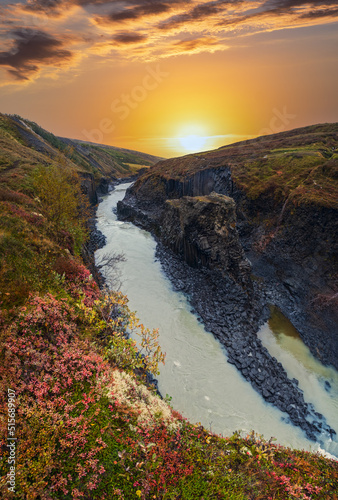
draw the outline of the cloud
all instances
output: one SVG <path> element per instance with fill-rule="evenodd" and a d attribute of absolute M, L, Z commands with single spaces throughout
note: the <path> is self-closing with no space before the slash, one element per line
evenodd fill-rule
<path fill-rule="evenodd" d="M 296 26 L 308 26 L 317 19 L 336 16 L 337 9 L 328 9 L 329 5 L 337 6 L 338 2 L 331 0 L 318 1 L 298 0 L 269 0 L 261 3 L 259 7 L 248 13 L 244 12 L 242 16 L 231 16 L 218 22 L 216 26 L 223 27 L 233 28 L 244 24 L 249 26 L 257 31 L 271 31 L 274 29 L 284 29 Z"/>
<path fill-rule="evenodd" d="M 110 14 L 106 16 L 101 18 L 101 22 L 103 21 L 111 23 L 138 19 L 146 16 L 157 15 L 169 11 L 171 7 L 168 4 L 160 2 L 154 2 L 152 3 L 148 3 L 144 5 L 135 7 L 128 9 L 124 9 Z"/>
<path fill-rule="evenodd" d="M 334 9 L 313 10 L 305 13 L 300 16 L 300 17 L 304 19 L 318 19 L 326 17 L 337 17 L 338 15 L 338 7 Z"/>
<path fill-rule="evenodd" d="M 223 44 L 219 42 L 218 38 L 214 37 L 201 37 L 199 38 L 195 38 L 183 40 L 176 42 L 169 47 L 164 57 L 168 57 L 172 55 L 195 54 L 207 51 L 212 53 L 218 50 L 223 50 L 227 48 Z"/>
<path fill-rule="evenodd" d="M 306 6 L 322 6 L 337 5 L 337 0 L 322 0 L 324 1 L 316 0 L 268 0 L 262 3 L 262 7 L 265 9 L 273 8 L 274 9 L 288 9 L 292 8 Z"/>
<path fill-rule="evenodd" d="M 43 14 L 47 15 L 47 14 L 51 17 L 60 15 L 63 5 L 64 7 L 65 1 L 63 0 L 28 0 L 28 2 L 23 5 L 22 9 L 28 12 L 36 14 Z"/>
<path fill-rule="evenodd" d="M 188 12 L 183 13 L 173 16 L 166 20 L 161 22 L 158 27 L 161 30 L 170 30 L 178 27 L 188 23 L 193 23 L 202 20 L 203 22 L 207 18 L 211 16 L 216 15 L 222 12 L 230 6 L 233 6 L 237 4 L 243 3 L 243 0 L 229 0 L 225 1 L 214 1 L 198 4 L 194 7 Z"/>
<path fill-rule="evenodd" d="M 167 13 L 180 5 L 185 6 L 190 3 L 189 1 L 177 0 L 166 1 L 156 0 L 132 0 L 128 1 L 122 2 L 124 4 L 121 8 L 121 2 L 111 2 L 113 8 L 115 3 L 119 3 L 120 7 L 112 9 L 111 12 L 96 17 L 95 19 L 98 24 L 111 24 L 139 20 L 151 16 L 155 17 Z"/>
<path fill-rule="evenodd" d="M 331 6 L 337 7 L 338 3 L 336 0 L 325 0 L 321 1 L 315 0 L 276 0 L 268 0 L 262 4 L 262 13 L 272 17 L 282 14 L 287 15 L 287 14 L 292 15 L 296 18 L 298 17 L 303 19 L 317 17 L 315 13 L 320 11 L 319 17 L 324 17 L 327 15 L 332 15 L 328 13 L 335 11 L 328 8 Z"/>
<path fill-rule="evenodd" d="M 29 0 L 22 8 L 28 12 L 33 12 L 37 14 L 44 14 L 51 17 L 63 15 L 65 9 L 75 6 L 83 7 L 91 12 L 96 10 L 96 14 L 98 14 L 98 22 L 104 23 L 123 22 L 138 19 L 149 16 L 155 16 L 170 11 L 177 5 L 186 5 L 190 3 L 190 0 L 187 1 L 179 0 L 91 0 Z M 105 12 L 101 16 L 100 13 L 103 8 Z M 111 12 L 106 12 L 108 8 Z"/>
<path fill-rule="evenodd" d="M 140 43 L 146 41 L 148 37 L 145 35 L 139 33 L 127 32 L 120 32 L 113 36 L 113 40 L 117 42 L 119 44 L 129 44 Z"/>
<path fill-rule="evenodd" d="M 330 0 L 317 1 L 304 0 L 110 0 L 10 0 L 0 7 L 1 14 L 0 29 L 0 65 L 19 81 L 31 80 L 42 68 L 50 66 L 70 66 L 86 55 L 126 59 L 151 60 L 183 54 L 193 54 L 228 49 L 235 35 L 237 40 L 244 35 L 268 32 L 289 28 L 317 25 L 335 21 L 338 14 L 338 2 Z"/>
<path fill-rule="evenodd" d="M 209 46 L 207 47 L 218 45 L 218 40 L 215 38 L 210 38 L 200 38 L 188 40 L 183 40 L 175 43 L 174 46 L 179 48 L 180 50 L 189 52 L 190 51 L 194 51 L 199 48 Z"/>
<path fill-rule="evenodd" d="M 0 66 L 4 66 L 10 74 L 14 76 L 17 80 L 28 80 L 39 71 L 41 66 L 58 66 L 69 62 L 73 57 L 72 52 L 63 48 L 63 42 L 42 31 L 27 29 L 18 29 L 11 32 L 11 34 L 14 38 L 14 43 L 11 50 L 0 52 Z"/>

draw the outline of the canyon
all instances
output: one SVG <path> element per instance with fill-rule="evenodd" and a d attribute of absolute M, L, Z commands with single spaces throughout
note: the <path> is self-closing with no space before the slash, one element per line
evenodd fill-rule
<path fill-rule="evenodd" d="M 277 307 L 291 322 L 315 357 L 337 369 L 337 261 L 337 199 L 332 190 L 336 186 L 337 164 L 337 125 L 311 127 L 226 147 L 218 150 L 160 162 L 145 173 L 128 189 L 124 200 L 118 203 L 118 216 L 152 232 L 158 242 L 158 255 L 167 274 L 176 289 L 184 291 L 205 326 L 226 348 L 228 359 L 266 400 L 287 413 L 294 424 L 301 426 L 310 438 L 323 431 L 334 433 L 325 423 L 322 416 L 306 403 L 296 380 L 289 380 L 281 364 L 267 352 L 256 336 L 258 329 L 270 315 L 269 307 Z"/>

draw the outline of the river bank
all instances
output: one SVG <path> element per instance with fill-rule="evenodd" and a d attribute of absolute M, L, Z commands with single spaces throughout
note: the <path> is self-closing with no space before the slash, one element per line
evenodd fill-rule
<path fill-rule="evenodd" d="M 190 243 L 184 243 L 190 235 L 184 235 L 183 246 L 176 243 L 175 234 L 171 236 L 176 252 L 172 252 L 163 242 L 163 235 L 171 231 L 173 220 L 167 217 L 166 213 L 168 202 L 164 207 L 156 201 L 155 206 L 151 206 L 149 201 L 138 206 L 139 198 L 135 197 L 135 190 L 131 187 L 123 201 L 118 203 L 118 215 L 123 220 L 128 220 L 141 227 L 151 231 L 158 244 L 157 254 L 166 273 L 175 289 L 185 293 L 194 310 L 201 319 L 204 325 L 224 346 L 227 352 L 229 362 L 235 365 L 242 375 L 265 400 L 287 414 L 287 418 L 295 425 L 301 427 L 310 440 L 320 440 L 323 434 L 331 439 L 337 432 L 327 424 L 322 414 L 310 403 L 306 403 L 302 392 L 296 379 L 290 380 L 281 364 L 262 345 L 256 334 L 261 326 L 269 317 L 268 303 L 277 303 L 278 293 L 276 289 L 267 287 L 262 279 L 252 280 L 252 287 L 250 291 L 244 289 L 240 282 L 205 266 L 193 267 L 187 265 L 179 254 L 181 247 L 189 258 L 191 257 Z M 198 244 L 198 234 L 193 243 L 197 249 Z M 200 245 L 196 253 L 203 256 Z"/>
<path fill-rule="evenodd" d="M 253 361 L 252 368 L 264 366 L 267 359 L 272 359 L 254 333 L 267 318 L 270 312 L 266 309 L 263 317 L 257 320 L 260 303 L 256 303 L 256 312 L 247 310 L 245 296 L 237 296 L 236 310 L 230 303 L 228 309 L 228 319 L 213 313 L 214 304 L 211 299 L 215 294 L 206 284 L 217 286 L 214 273 L 200 273 L 185 264 L 173 254 L 162 247 L 145 231 L 130 223 L 117 220 L 114 212 L 117 202 L 124 197 L 125 185 L 117 187 L 98 207 L 98 227 L 107 237 L 107 247 L 97 251 L 95 256 L 98 263 L 103 255 L 110 252 L 125 252 L 127 261 L 120 264 L 123 281 L 122 290 L 129 298 L 131 306 L 148 328 L 160 328 L 160 343 L 162 350 L 168 353 L 169 358 L 159 377 L 159 388 L 162 394 L 173 396 L 173 406 L 193 421 L 204 421 L 207 428 L 212 420 L 212 428 L 226 436 L 238 429 L 254 429 L 268 436 L 276 435 L 280 442 L 299 447 L 305 446 L 301 438 L 300 425 L 296 440 L 294 434 L 297 428 L 292 425 L 290 416 L 259 396 L 260 392 L 247 382 L 241 370 L 245 371 L 245 367 L 238 363 L 246 360 Z M 289 380 L 283 388 L 286 374 L 280 379 L 278 375 L 280 364 L 273 358 L 273 371 L 277 372 L 272 381 L 281 386 L 281 391 L 277 388 L 277 397 L 281 399 L 281 403 L 294 405 L 289 409 L 295 421 L 305 418 L 302 424 L 312 439 L 322 443 L 321 447 L 335 454 L 334 449 L 326 444 L 331 441 L 330 428 L 311 405 L 306 403 L 296 381 Z M 230 325 L 229 332 L 237 332 L 237 345 L 227 338 L 231 351 L 231 359 L 239 365 L 227 363 L 221 345 L 228 350 L 225 344 L 213 341 L 209 361 L 207 356 L 210 340 L 216 338 L 210 333 L 206 334 L 201 321 L 198 325 L 196 314 L 201 319 L 202 313 L 205 317 L 205 322 L 217 327 L 217 333 L 224 336 L 222 330 Z M 223 291 L 224 301 L 230 300 L 233 286 L 230 280 Z M 261 386 L 269 387 L 269 374 L 264 370 Z M 190 273 L 201 274 L 195 284 L 189 283 Z M 169 288 L 166 274 L 166 261 L 169 274 L 173 274 Z M 297 403 L 290 402 L 289 391 Z M 189 306 L 188 299 L 196 301 Z M 200 347 L 194 346 L 198 338 Z M 195 286 L 195 294 L 189 296 Z M 200 301 L 201 314 L 197 310 Z M 195 314 L 187 313 L 192 308 Z M 238 413 L 237 406 L 243 407 Z M 243 312 L 242 318 L 237 312 Z M 259 282 L 254 287 L 259 289 Z M 247 371 L 252 370 L 248 364 Z M 219 354 L 215 354 L 216 347 Z"/>

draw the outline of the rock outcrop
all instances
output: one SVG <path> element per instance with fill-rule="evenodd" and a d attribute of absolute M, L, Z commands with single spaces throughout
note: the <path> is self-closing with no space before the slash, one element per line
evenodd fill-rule
<path fill-rule="evenodd" d="M 290 380 L 282 365 L 264 347 L 256 335 L 260 325 L 268 318 L 267 304 L 280 302 L 288 307 L 296 302 L 289 300 L 289 291 L 278 290 L 279 283 L 270 278 L 265 280 L 251 278 L 252 268 L 244 252 L 236 225 L 236 209 L 239 216 L 243 243 L 247 244 L 253 234 L 259 230 L 259 225 L 250 224 L 243 209 L 248 213 L 245 197 L 233 184 L 227 170 L 222 168 L 217 179 L 217 170 L 206 171 L 196 179 L 186 179 L 181 182 L 150 178 L 144 185 L 141 178 L 131 187 L 123 201 L 118 204 L 119 216 L 153 232 L 159 242 L 157 254 L 167 275 L 176 289 L 187 293 L 191 304 L 205 326 L 226 348 L 229 363 L 234 364 L 241 373 L 262 396 L 265 400 L 287 414 L 291 422 L 304 430 L 309 439 L 316 440 L 322 432 L 335 436 L 335 430 L 330 428 L 321 414 L 316 411 L 312 404 L 305 402 L 297 380 Z M 226 195 L 213 192 L 199 196 L 198 191 L 203 185 L 202 192 L 214 188 L 231 191 L 238 202 Z M 194 196 L 181 196 L 186 191 L 191 192 Z M 284 266 L 287 261 L 287 252 L 284 248 Z M 302 311 L 299 306 L 300 318 L 304 318 Z M 257 268 L 264 267 L 261 260 Z M 207 184 L 201 184 L 202 176 Z"/>
<path fill-rule="evenodd" d="M 226 196 L 212 192 L 209 196 L 185 197 L 167 201 L 161 223 L 161 238 L 162 242 L 185 260 L 189 266 L 200 268 L 204 267 L 217 270 L 224 276 L 229 275 L 236 282 L 250 289 L 252 284 L 250 278 L 251 266 L 243 251 L 236 228 L 236 206 L 234 200 Z"/>
<path fill-rule="evenodd" d="M 276 305 L 296 328 L 315 356 L 325 363 L 338 367 L 337 314 L 333 305 L 338 296 L 333 277 L 337 272 L 337 211 L 334 199 L 335 188 L 331 188 L 335 180 L 331 158 L 338 140 L 337 125 L 311 128 L 245 142 L 210 152 L 161 162 L 135 182 L 117 208 L 120 217 L 152 232 L 158 240 L 158 256 L 175 289 L 185 292 L 193 308 L 205 326 L 226 347 L 228 359 L 266 400 L 288 414 L 291 421 L 302 428 L 312 440 L 322 432 L 336 434 L 311 404 L 306 403 L 296 380 L 290 380 L 281 364 L 263 347 L 256 334 L 259 328 L 269 317 L 268 304 Z M 320 139 L 323 143 L 325 151 L 317 150 L 318 167 L 313 168 L 313 143 L 317 144 Z M 291 146 L 302 152 L 296 155 L 288 152 Z M 295 174 L 299 176 L 295 184 Z"/>
<path fill-rule="evenodd" d="M 237 228 L 240 242 L 252 265 L 252 272 L 264 285 L 262 291 L 266 302 L 276 305 L 293 324 L 314 356 L 338 369 L 337 304 L 337 291 L 334 278 L 338 273 L 337 261 L 338 245 L 336 235 L 338 231 L 337 209 L 323 206 L 307 205 L 296 206 L 291 203 L 279 202 L 268 196 L 251 199 L 234 182 L 231 175 L 231 169 L 219 161 L 208 162 L 204 159 L 196 158 L 196 162 L 202 170 L 177 178 L 171 178 L 154 170 L 153 174 L 140 177 L 127 192 L 124 200 L 118 203 L 118 216 L 150 231 L 162 240 L 162 223 L 170 206 L 167 201 L 189 196 L 197 197 L 210 195 L 213 191 L 232 198 L 236 202 Z"/>
<path fill-rule="evenodd" d="M 83 193 L 87 196 L 89 201 L 91 205 L 96 205 L 98 202 L 97 190 L 94 177 L 93 174 L 84 172 L 79 172 L 79 176 L 81 180 L 81 188 Z"/>

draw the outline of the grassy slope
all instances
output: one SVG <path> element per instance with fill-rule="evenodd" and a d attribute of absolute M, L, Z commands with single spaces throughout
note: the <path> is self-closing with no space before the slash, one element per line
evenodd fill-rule
<path fill-rule="evenodd" d="M 163 159 L 155 156 L 127 149 L 104 145 L 91 143 L 78 140 L 62 139 L 73 147 L 78 151 L 81 151 L 85 154 L 93 155 L 95 161 L 97 154 L 104 154 L 104 157 L 111 163 L 112 160 L 123 169 L 122 171 L 128 167 L 132 169 L 131 174 L 138 165 L 139 167 L 146 166 L 151 166 Z"/>
<path fill-rule="evenodd" d="M 50 197 L 48 207 L 36 198 L 34 190 L 40 187 L 30 174 L 38 164 L 49 165 L 52 170 L 42 170 L 48 176 L 50 172 L 70 172 L 83 169 L 83 165 L 75 166 L 56 152 L 53 158 L 26 146 L 13 121 L 1 117 L 0 267 L 0 429 L 2 451 L 0 489 L 3 498 L 35 499 L 107 498 L 178 499 L 290 499 L 336 499 L 337 495 L 338 464 L 315 454 L 283 448 L 264 441 L 260 436 L 236 434 L 229 439 L 213 435 L 201 427 L 191 425 L 143 385 L 143 368 L 156 372 L 161 356 L 155 332 L 148 332 L 128 309 L 126 297 L 114 293 L 107 295 L 100 291 L 77 255 L 72 233 L 77 221 L 62 220 L 64 227 L 50 214 L 54 198 Z M 9 492 L 6 483 L 9 471 L 7 437 L 13 435 L 18 438 L 15 463 L 16 485 L 15 493 Z M 133 342 L 124 337 L 127 326 L 140 333 L 146 358 L 143 363 L 138 357 Z M 9 411 L 15 405 L 16 428 L 7 425 Z M 14 402 L 8 399 L 8 388 L 15 390 Z M 53 164 L 61 164 L 61 170 L 53 169 Z M 75 215 L 80 216 L 74 204 Z"/>
<path fill-rule="evenodd" d="M 90 172 L 94 174 L 96 178 L 103 176 L 108 178 L 129 176 L 134 174 L 141 168 L 150 166 L 157 162 L 160 158 L 134 151 L 126 150 L 119 148 L 57 137 L 44 129 L 35 123 L 15 115 L 10 117 L 0 115 L 2 119 L 2 123 L 11 121 L 13 129 L 17 129 L 18 134 L 26 145 L 34 148 L 50 156 L 61 153 L 65 154 L 77 167 L 84 171 Z"/>
<path fill-rule="evenodd" d="M 302 203 L 308 203 L 328 207 L 338 208 L 338 123 L 312 126 L 250 140 L 223 147 L 213 151 L 205 152 L 159 162 L 154 169 L 144 175 L 142 179 L 155 175 L 166 178 L 182 179 L 202 170 L 227 166 L 231 169 L 233 181 L 241 189 L 252 199 L 264 196 L 271 196 L 282 203 L 288 196 L 295 204 Z"/>

